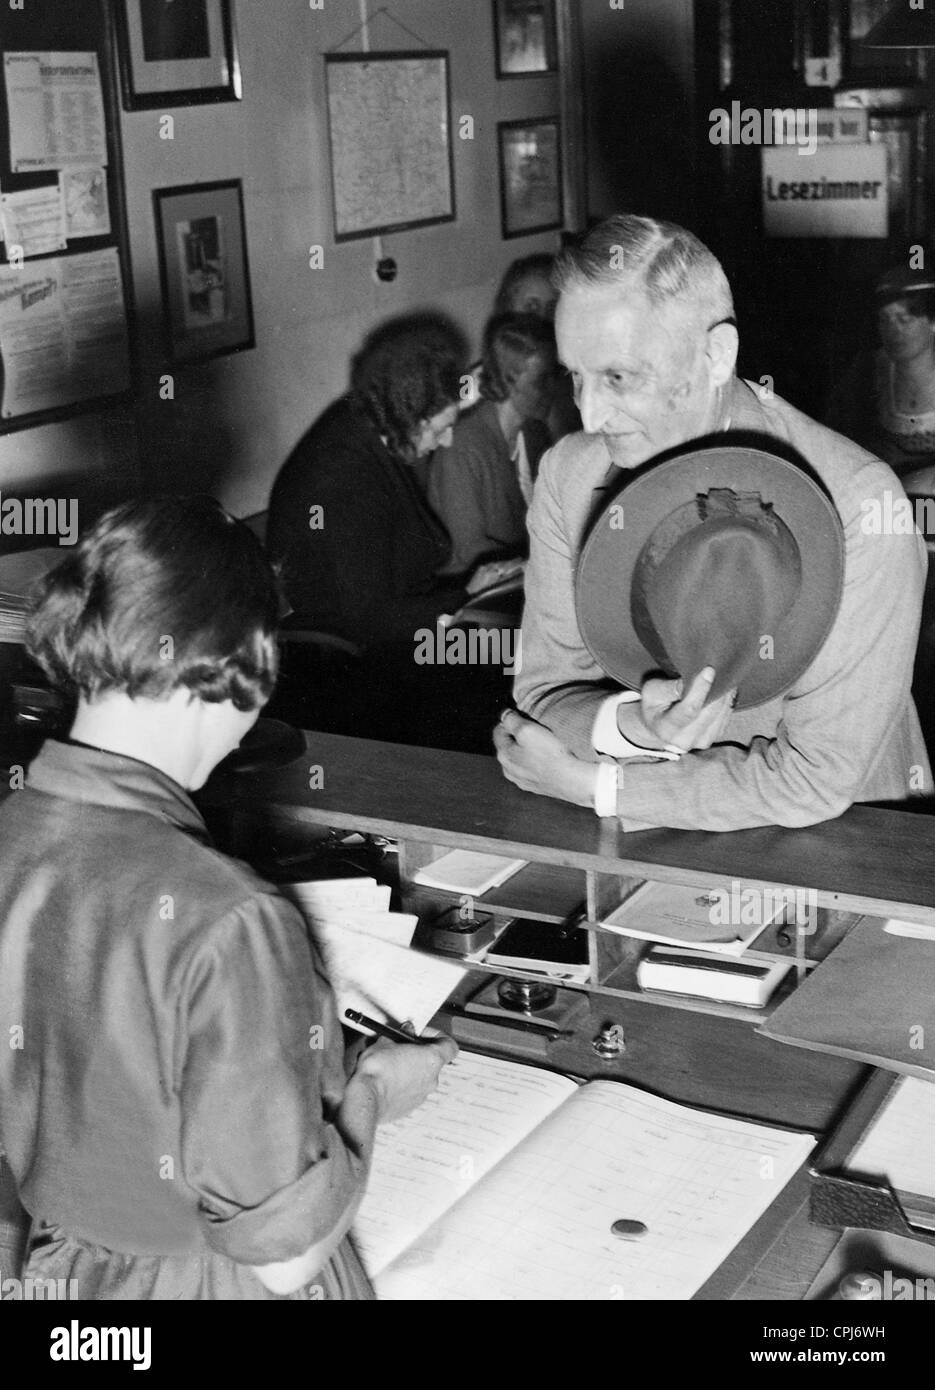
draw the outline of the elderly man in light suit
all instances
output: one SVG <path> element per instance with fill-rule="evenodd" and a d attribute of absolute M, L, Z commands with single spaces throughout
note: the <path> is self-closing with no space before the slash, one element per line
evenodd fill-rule
<path fill-rule="evenodd" d="M 618 215 L 597 228 L 559 263 L 556 329 L 560 357 L 571 374 L 585 432 L 562 439 L 543 460 L 529 516 L 530 547 L 520 673 L 514 687 L 519 712 L 506 712 L 494 736 L 504 774 L 522 788 L 619 816 L 625 829 L 663 826 L 721 831 L 770 824 L 800 827 L 838 816 L 855 801 L 898 801 L 932 792 L 931 772 L 910 691 L 926 566 L 924 546 L 917 534 L 876 534 L 866 521 L 903 493 L 892 470 L 854 444 L 735 376 L 738 339 L 729 284 L 718 261 L 692 234 L 669 223 Z M 748 710 L 732 710 L 731 692 L 708 701 L 714 674 L 708 667 L 683 690 L 681 681 L 648 680 L 639 694 L 614 691 L 585 647 L 575 615 L 575 565 L 604 491 L 619 484 L 620 470 L 634 470 L 676 446 L 738 431 L 772 438 L 801 455 L 825 486 L 845 527 L 845 576 L 841 603 L 829 635 L 808 670 L 782 697 Z"/>

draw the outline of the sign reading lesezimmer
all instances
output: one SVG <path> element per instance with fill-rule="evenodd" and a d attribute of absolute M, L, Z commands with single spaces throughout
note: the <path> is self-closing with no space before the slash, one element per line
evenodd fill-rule
<path fill-rule="evenodd" d="M 772 147 L 762 149 L 762 200 L 765 235 L 777 237 L 840 237 L 885 238 L 888 233 L 887 149 L 881 145 L 831 145 L 821 146 L 805 158 L 795 149 Z"/>

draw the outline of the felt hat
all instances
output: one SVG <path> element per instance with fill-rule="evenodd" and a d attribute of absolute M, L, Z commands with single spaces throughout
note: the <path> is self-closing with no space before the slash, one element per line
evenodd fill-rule
<path fill-rule="evenodd" d="M 839 606 L 844 574 L 844 533 L 838 513 L 823 487 L 802 467 L 781 455 L 752 447 L 715 445 L 676 454 L 624 483 L 597 516 L 580 556 L 575 583 L 576 612 L 582 637 L 595 662 L 614 680 L 637 690 L 653 671 L 683 678 L 686 685 L 705 666 L 714 666 L 715 678 L 709 700 L 736 688 L 736 708 L 750 708 L 780 696 L 806 671 L 827 638 Z"/>

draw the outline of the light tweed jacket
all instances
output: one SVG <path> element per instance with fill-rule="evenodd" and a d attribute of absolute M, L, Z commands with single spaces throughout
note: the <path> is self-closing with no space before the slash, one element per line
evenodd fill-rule
<path fill-rule="evenodd" d="M 866 501 L 904 496 L 897 478 L 886 465 L 776 397 L 763 402 L 751 385 L 735 379 L 731 389 L 730 429 L 774 437 L 797 450 L 823 481 L 842 518 L 846 548 L 844 591 L 835 624 L 814 662 L 783 698 L 731 716 L 720 744 L 672 763 L 625 763 L 618 811 L 625 829 L 661 826 L 723 831 L 768 824 L 803 826 L 838 816 L 854 801 L 896 801 L 932 791 L 931 772 L 910 690 L 926 569 L 926 552 L 920 536 L 865 534 Z M 590 734 L 599 705 L 615 688 L 586 651 L 574 614 L 575 566 L 591 519 L 621 480 L 600 438 L 578 434 L 562 439 L 543 459 L 529 515 L 530 549 L 522 639 L 522 664 L 514 688 L 518 707 L 550 728 L 579 757 L 595 760 Z"/>

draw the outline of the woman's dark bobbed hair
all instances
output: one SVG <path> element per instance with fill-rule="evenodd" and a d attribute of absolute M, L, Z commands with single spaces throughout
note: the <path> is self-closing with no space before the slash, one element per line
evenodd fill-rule
<path fill-rule="evenodd" d="M 412 437 L 421 423 L 459 401 L 467 357 L 466 343 L 460 331 L 442 315 L 428 313 L 401 317 L 384 323 L 370 334 L 353 360 L 350 389 L 380 435 L 386 439 L 390 452 L 405 460 L 413 457 Z"/>
<path fill-rule="evenodd" d="M 209 704 L 230 700 L 241 712 L 259 708 L 269 699 L 276 681 L 279 597 L 275 576 L 257 538 L 246 526 L 230 517 L 213 498 L 203 497 L 163 497 L 133 501 L 107 512 L 37 588 L 27 629 L 27 648 L 56 686 L 90 700 L 112 691 L 161 700 L 182 686 Z"/>

